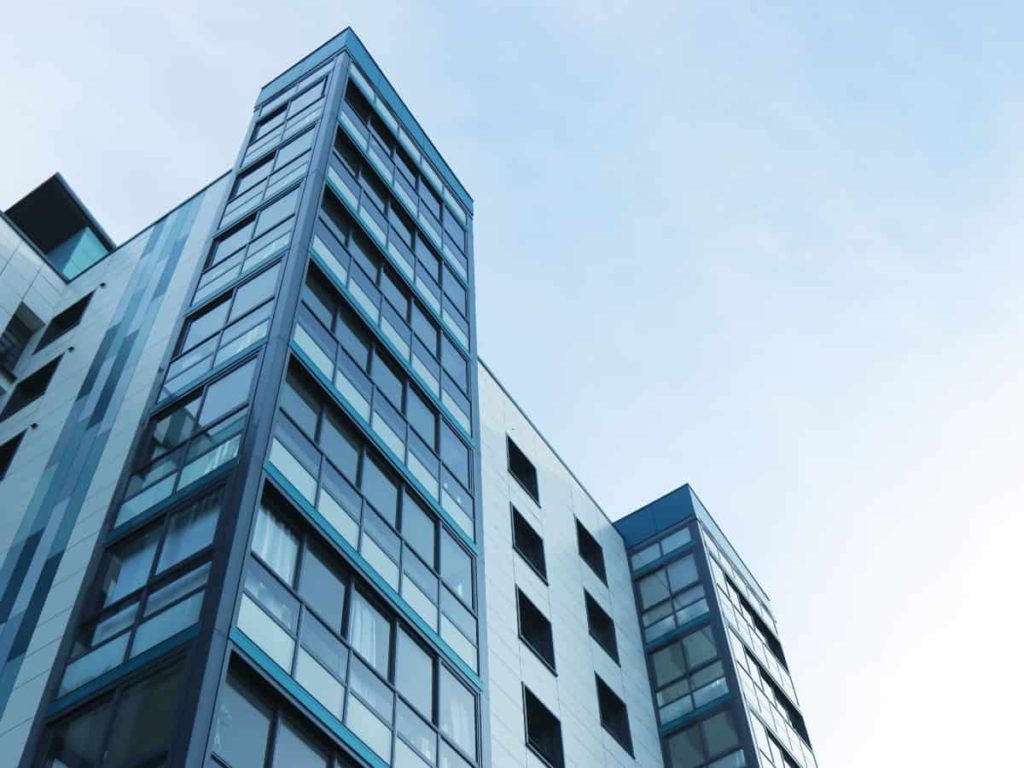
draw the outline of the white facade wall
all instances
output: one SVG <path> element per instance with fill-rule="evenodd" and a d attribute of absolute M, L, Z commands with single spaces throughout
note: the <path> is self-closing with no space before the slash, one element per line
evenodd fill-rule
<path fill-rule="evenodd" d="M 37 354 L 34 349 L 42 333 L 37 330 L 18 364 L 19 379 L 58 356 L 64 356 L 43 396 L 0 423 L 0 444 L 27 429 L 0 491 L 0 563 L 18 542 L 16 537 L 40 483 L 50 480 L 43 475 L 86 375 L 118 310 L 153 228 L 144 231 L 70 283 L 63 282 L 27 244 L 17 248 L 0 277 L 0 322 L 4 322 L 22 300 L 45 322 L 92 291 L 96 291 L 80 324 Z M 204 245 L 227 187 L 225 178 L 206 189 L 177 265 L 138 363 L 125 371 L 130 383 L 111 424 L 109 437 L 70 536 L 22 662 L 10 698 L 0 720 L 0 764 L 5 764 L 3 755 L 21 755 L 64 633 L 118 480 L 181 311 L 191 279 L 197 270 Z M 9 269 L 18 276 L 20 294 L 12 295 L 6 280 Z M 14 611 L 23 610 L 30 591 L 25 589 Z M 0 229 L 0 264 L 7 243 Z M 63 514 L 64 509 L 53 509 L 52 515 Z M 47 273 L 58 283 L 53 287 Z"/>
<path fill-rule="evenodd" d="M 624 542 L 609 520 L 491 374 L 483 365 L 478 367 L 480 403 L 487 651 L 491 763 L 495 767 L 545 765 L 526 746 L 522 687 L 524 683 L 560 720 L 567 768 L 626 767 L 656 768 L 663 763 Z M 518 638 L 516 586 L 547 615 L 552 624 L 557 675 L 552 673 Z M 635 757 L 631 757 L 600 724 L 594 676 L 596 672 L 627 705 Z M 547 586 L 512 547 L 511 504 L 516 508 L 543 538 L 548 576 Z M 614 619 L 621 667 L 589 636 L 584 598 L 585 588 Z M 506 435 L 511 437 L 537 469 L 540 493 L 539 507 L 507 471 Z M 608 582 L 606 587 L 578 555 L 575 522 L 577 517 L 603 547 Z"/>

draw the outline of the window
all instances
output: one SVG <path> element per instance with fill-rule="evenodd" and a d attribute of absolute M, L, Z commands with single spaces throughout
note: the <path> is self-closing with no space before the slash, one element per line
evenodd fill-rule
<path fill-rule="evenodd" d="M 522 591 L 517 589 L 518 618 L 520 639 L 553 671 L 555 670 L 555 658 L 551 623 L 537 607 L 526 597 Z"/>
<path fill-rule="evenodd" d="M 739 740 L 732 714 L 727 710 L 711 716 L 700 722 L 674 734 L 668 738 L 668 746 L 671 768 L 697 768 L 721 755 L 735 751 L 739 744 Z M 743 765 L 739 760 L 727 764 L 732 765 Z"/>
<path fill-rule="evenodd" d="M 717 649 L 710 626 L 705 626 L 650 654 L 659 719 L 663 725 L 688 714 L 697 708 L 710 704 L 728 692 L 728 686 L 722 661 L 718 657 Z"/>
<path fill-rule="evenodd" d="M 528 689 L 523 687 L 527 746 L 553 768 L 564 768 L 564 759 L 562 737 L 559 719 Z"/>
<path fill-rule="evenodd" d="M 517 445 L 508 436 L 507 440 L 508 462 L 508 470 L 535 502 L 539 503 L 539 493 L 537 472 L 535 467 Z"/>
<path fill-rule="evenodd" d="M 546 583 L 547 579 L 543 539 L 530 525 L 520 512 L 512 506 L 513 547 L 527 563 Z"/>
<path fill-rule="evenodd" d="M 625 704 L 599 676 L 595 675 L 600 718 L 601 724 L 629 754 L 633 756 L 633 749 L 627 709 Z"/>
<path fill-rule="evenodd" d="M 596 538 L 576 519 L 576 527 L 578 550 L 581 557 L 599 578 L 603 583 L 607 583 L 607 579 L 602 549 Z"/>
<path fill-rule="evenodd" d="M 197 623 L 202 605 L 209 568 L 208 551 L 212 544 L 220 508 L 219 492 L 190 503 L 143 530 L 112 545 L 102 562 L 98 587 L 75 639 L 70 660 L 61 681 L 59 694 L 63 695 Z"/>
<path fill-rule="evenodd" d="M 236 456 L 246 419 L 248 399 L 255 369 L 255 360 L 249 360 L 164 409 L 151 420 L 135 461 L 137 468 L 129 480 L 126 492 L 127 499 L 120 508 L 114 525 L 119 525 L 133 518 L 182 489 L 206 476 Z"/>
<path fill-rule="evenodd" d="M 708 610 L 704 587 L 700 582 L 694 557 L 690 554 L 676 560 L 637 581 L 637 589 L 640 600 L 641 619 L 645 641 L 649 642 L 706 614 Z"/>
<path fill-rule="evenodd" d="M 79 325 L 93 294 L 89 294 L 55 316 L 46 327 L 37 347 L 37 352 Z"/>
<path fill-rule="evenodd" d="M 0 482 L 5 478 L 13 461 L 15 455 L 25 434 L 25 430 L 18 434 L 0 446 Z"/>
<path fill-rule="evenodd" d="M 224 765 L 235 768 L 328 768 L 328 748 L 302 726 L 289 712 L 285 711 L 277 698 L 265 694 L 254 676 L 235 665 L 229 672 L 227 681 L 221 693 L 214 720 L 211 748 L 217 759 L 211 766 Z M 354 764 L 340 755 L 338 760 L 331 763 L 336 768 L 348 768 Z"/>
<path fill-rule="evenodd" d="M 463 766 L 476 755 L 476 697 L 436 654 L 420 643 L 413 628 L 377 598 L 357 574 L 323 543 L 320 534 L 311 527 L 293 525 L 283 501 L 269 490 L 260 506 L 236 626 L 387 763 L 402 764 L 410 749 L 429 765 L 436 765 L 438 753 L 452 755 L 448 765 Z M 263 763 L 240 762 L 244 767 Z"/>
<path fill-rule="evenodd" d="M 633 571 L 639 570 L 660 558 L 668 555 L 692 541 L 692 536 L 689 528 L 685 527 L 637 551 L 631 557 L 631 567 Z"/>
<path fill-rule="evenodd" d="M 0 338 L 0 367 L 10 375 L 13 375 L 18 362 L 33 334 L 43 324 L 25 304 L 20 304 L 10 319 Z"/>
<path fill-rule="evenodd" d="M 177 719 L 183 664 L 179 661 L 118 691 L 56 723 L 50 730 L 43 765 L 49 768 L 68 766 L 115 768 L 128 765 L 164 765 L 168 749 L 168 742 Z"/>
<path fill-rule="evenodd" d="M 619 659 L 617 649 L 617 643 L 614 623 L 610 615 L 604 611 L 593 597 L 585 591 L 585 598 L 588 626 L 591 637 L 618 663 Z"/>
<path fill-rule="evenodd" d="M 57 368 L 60 358 L 57 358 L 38 369 L 29 376 L 21 380 L 12 391 L 3 410 L 0 414 L 0 419 L 6 418 L 16 413 L 40 398 L 45 392 Z"/>

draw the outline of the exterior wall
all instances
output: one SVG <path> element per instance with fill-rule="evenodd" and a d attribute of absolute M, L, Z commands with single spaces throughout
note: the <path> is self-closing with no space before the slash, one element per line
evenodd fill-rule
<path fill-rule="evenodd" d="M 0 509 L 1 582 L 4 586 L 0 632 L 3 668 L 0 684 L 0 754 L 17 755 L 22 751 L 79 591 L 120 471 L 123 466 L 215 213 L 226 189 L 221 179 L 125 244 L 96 266 L 68 284 L 53 275 L 39 256 L 20 247 L 11 259 L 22 259 L 22 265 L 8 268 L 24 277 L 30 266 L 37 272 L 22 299 L 45 320 L 89 293 L 96 292 L 80 324 L 40 352 L 33 352 L 39 333 L 26 350 L 18 370 L 23 376 L 58 356 L 63 358 L 44 396 L 0 423 L 0 443 L 28 427 L 2 488 L 4 503 Z M 8 284 L 6 270 L 1 281 L 6 313 Z"/>
<path fill-rule="evenodd" d="M 660 766 L 662 761 L 623 538 L 486 367 L 479 367 L 484 512 L 489 676 L 487 681 L 491 719 L 492 758 L 494 766 L 543 766 L 526 744 L 522 687 L 524 683 L 561 721 L 566 766 Z M 516 586 L 543 611 L 552 623 L 557 675 L 552 673 L 518 638 Z M 631 757 L 603 728 L 599 718 L 594 677 L 596 672 L 627 705 L 635 758 Z M 513 551 L 510 509 L 512 504 L 544 539 L 548 585 Z M 617 665 L 589 635 L 584 599 L 586 589 L 614 619 L 620 661 Z M 539 507 L 508 472 L 506 436 L 510 436 L 534 464 L 539 475 L 540 501 Z M 603 548 L 608 581 L 606 587 L 578 555 L 575 523 L 576 518 L 595 536 Z"/>

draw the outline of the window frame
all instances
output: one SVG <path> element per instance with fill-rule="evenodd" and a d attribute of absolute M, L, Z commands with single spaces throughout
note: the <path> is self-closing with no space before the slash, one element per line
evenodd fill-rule
<path fill-rule="evenodd" d="M 617 632 L 614 619 L 586 589 L 584 589 L 585 607 L 589 635 L 616 664 L 620 666 L 620 660 L 617 642 Z M 595 629 L 595 618 L 603 625 L 607 627 L 599 626 Z M 610 632 L 608 637 L 603 636 L 605 632 Z"/>
<path fill-rule="evenodd" d="M 543 538 L 530 523 L 526 518 L 514 505 L 510 503 L 511 515 L 513 549 L 544 583 L 548 585 L 545 550 Z M 516 532 L 525 526 L 528 536 L 535 537 L 535 543 L 539 548 L 539 562 L 520 545 L 519 537 Z M 534 542 L 526 542 L 529 544 Z"/>
<path fill-rule="evenodd" d="M 535 503 L 540 507 L 540 488 L 538 472 L 535 465 L 509 435 L 506 435 L 507 472 Z M 521 478 L 518 471 L 513 465 L 524 461 L 532 477 Z"/>
<path fill-rule="evenodd" d="M 551 621 L 517 584 L 516 589 L 517 628 L 519 639 L 553 674 L 557 675 L 557 669 L 553 636 L 553 627 Z M 539 647 L 528 634 L 528 628 L 524 628 L 524 619 L 533 619 L 540 623 L 541 631 L 547 635 L 542 639 L 550 649 L 550 658 L 545 647 Z M 523 616 L 532 612 L 533 616 Z"/>
<path fill-rule="evenodd" d="M 595 536 L 581 523 L 579 519 L 575 518 L 578 555 L 583 561 L 605 586 L 607 586 L 607 572 L 603 548 Z"/>
<path fill-rule="evenodd" d="M 631 757 L 635 757 L 634 752 L 627 703 L 595 672 L 595 686 L 598 704 L 599 718 L 602 727 Z M 606 706 L 613 706 L 617 711 L 610 713 L 606 713 Z M 607 715 L 622 719 L 619 723 Z M 610 697 L 611 701 L 607 701 Z"/>

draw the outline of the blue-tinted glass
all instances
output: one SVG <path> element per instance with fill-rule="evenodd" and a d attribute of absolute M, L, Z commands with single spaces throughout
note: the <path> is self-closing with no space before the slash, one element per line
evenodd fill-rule
<path fill-rule="evenodd" d="M 211 384 L 207 389 L 199 421 L 200 426 L 206 426 L 245 403 L 248 398 L 255 366 L 255 361 L 251 361 Z"/>
<path fill-rule="evenodd" d="M 432 712 L 433 690 L 433 680 L 432 661 L 430 655 L 402 631 L 398 633 L 395 679 L 396 686 L 402 695 L 423 714 L 429 718 Z"/>
<path fill-rule="evenodd" d="M 372 377 L 375 383 L 395 407 L 401 408 L 403 388 L 401 376 L 393 365 L 379 352 L 373 356 Z"/>
<path fill-rule="evenodd" d="M 326 417 L 322 423 L 319 443 L 328 459 L 344 474 L 350 479 L 356 479 L 361 441 L 345 416 L 331 408 L 326 412 Z"/>
<path fill-rule="evenodd" d="M 219 331 L 224 325 L 227 319 L 229 306 L 227 298 L 188 321 L 179 352 L 185 352 Z"/>
<path fill-rule="evenodd" d="M 340 575 L 340 569 L 330 564 L 335 559 L 317 548 L 309 548 L 303 555 L 299 587 L 299 592 L 302 597 L 333 630 L 340 632 L 345 592 L 344 583 Z"/>
<path fill-rule="evenodd" d="M 443 419 L 440 427 L 441 447 L 441 457 L 445 464 L 454 475 L 465 487 L 469 487 L 469 454 L 468 449 L 446 423 Z"/>
<path fill-rule="evenodd" d="M 436 527 L 432 517 L 415 501 L 411 494 L 406 493 L 403 500 L 401 531 L 404 539 L 429 566 L 434 567 L 434 544 Z"/>
<path fill-rule="evenodd" d="M 259 235 L 288 218 L 294 213 L 298 200 L 300 187 L 292 191 L 267 207 L 260 212 L 254 234 Z"/>
<path fill-rule="evenodd" d="M 222 237 L 216 242 L 212 251 L 208 266 L 212 266 L 224 260 L 246 246 L 252 237 L 256 220 L 253 218 L 238 226 Z"/>
<path fill-rule="evenodd" d="M 278 728 L 275 737 L 273 768 L 323 768 L 326 764 L 326 757 L 306 739 L 301 736 L 284 721 Z"/>
<path fill-rule="evenodd" d="M 435 447 L 435 430 L 437 417 L 434 411 L 417 393 L 413 388 L 409 387 L 406 399 L 406 415 L 410 424 L 423 440 L 431 447 Z"/>
<path fill-rule="evenodd" d="M 222 693 L 214 726 L 212 750 L 234 768 L 245 766 L 263 766 L 264 762 L 272 712 L 267 706 L 248 690 L 236 679 L 230 677 Z"/>
<path fill-rule="evenodd" d="M 277 265 L 248 281 L 236 290 L 234 303 L 231 310 L 230 320 L 235 320 L 271 298 L 274 294 L 279 269 Z"/>
<path fill-rule="evenodd" d="M 366 456 L 364 461 L 360 489 L 365 497 L 379 514 L 394 526 L 396 519 L 398 492 L 397 484 L 392 478 L 389 472 L 382 469 L 372 457 Z"/>
<path fill-rule="evenodd" d="M 461 598 L 467 603 L 472 604 L 473 589 L 472 584 L 472 561 L 469 555 L 455 541 L 447 531 L 442 529 L 441 546 L 441 575 L 446 584 Z"/>

